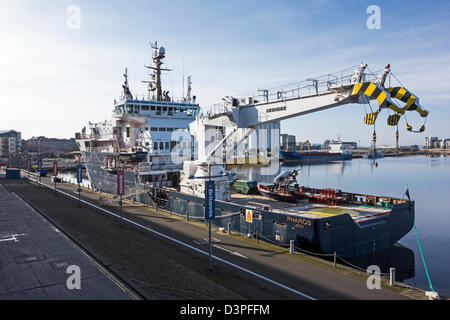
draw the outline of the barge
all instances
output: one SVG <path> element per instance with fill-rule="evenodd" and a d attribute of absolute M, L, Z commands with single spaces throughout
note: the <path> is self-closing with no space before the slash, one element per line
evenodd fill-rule
<path fill-rule="evenodd" d="M 335 254 L 345 257 L 355 257 L 373 252 L 393 245 L 412 229 L 414 222 L 414 201 L 388 197 L 383 197 L 345 192 L 328 189 L 317 189 L 301 187 L 307 197 L 297 202 L 288 202 L 271 199 L 261 195 L 247 195 L 236 193 L 231 193 L 231 201 L 216 200 L 216 217 L 212 222 L 214 226 L 226 228 L 230 224 L 231 230 L 245 235 L 258 233 L 261 239 L 284 246 L 289 245 L 290 240 L 294 240 L 295 245 L 303 249 L 326 254 Z M 204 219 L 205 204 L 203 198 L 179 192 L 172 188 L 155 188 L 151 191 L 141 195 L 141 201 L 152 206 L 156 204 L 166 210 L 181 215 L 188 213 L 191 218 Z M 252 216 L 253 223 L 246 222 L 246 215 L 249 211 Z M 332 195 L 336 193 L 342 197 L 340 202 Z"/>

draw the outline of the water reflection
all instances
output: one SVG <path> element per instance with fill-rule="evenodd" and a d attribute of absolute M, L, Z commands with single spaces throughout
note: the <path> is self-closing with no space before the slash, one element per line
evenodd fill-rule
<path fill-rule="evenodd" d="M 382 249 L 369 254 L 346 260 L 359 268 L 366 270 L 369 265 L 376 265 L 380 267 L 381 273 L 385 273 L 389 274 L 390 268 L 396 268 L 395 276 L 397 281 L 404 281 L 415 277 L 415 256 L 413 250 L 410 249 L 400 244 L 397 244 L 391 247 Z"/>

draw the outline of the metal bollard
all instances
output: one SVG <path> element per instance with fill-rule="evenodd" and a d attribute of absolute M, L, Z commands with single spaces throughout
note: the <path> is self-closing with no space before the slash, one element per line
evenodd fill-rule
<path fill-rule="evenodd" d="M 334 264 L 333 262 L 334 268 L 336 268 L 336 264 L 337 256 L 335 251 L 333 255 L 334 260 Z"/>
<path fill-rule="evenodd" d="M 227 223 L 227 231 L 228 235 L 231 235 L 231 223 Z"/>
<path fill-rule="evenodd" d="M 395 270 L 397 269 L 393 268 L 390 268 L 390 284 L 391 286 L 395 286 Z"/>
<path fill-rule="evenodd" d="M 185 213 L 186 217 L 186 221 L 189 221 L 189 213 L 187 210 Z"/>
<path fill-rule="evenodd" d="M 294 240 L 290 240 L 290 248 L 289 252 L 290 254 L 294 254 L 294 249 L 295 251 L 294 246 Z"/>
<path fill-rule="evenodd" d="M 259 233 L 256 231 L 255 236 L 257 245 L 259 242 Z"/>

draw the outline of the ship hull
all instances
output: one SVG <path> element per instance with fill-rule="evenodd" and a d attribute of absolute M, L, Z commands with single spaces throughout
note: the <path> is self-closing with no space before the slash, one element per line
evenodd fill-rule
<path fill-rule="evenodd" d="M 324 163 L 336 161 L 351 160 L 352 158 L 351 154 L 345 153 L 327 153 L 323 152 L 307 153 L 303 153 L 301 154 L 297 152 L 287 151 L 280 151 L 280 161 L 285 165 L 308 164 Z"/>
<path fill-rule="evenodd" d="M 232 230 L 245 235 L 258 232 L 261 236 L 272 242 L 285 246 L 289 244 L 290 240 L 294 240 L 296 246 L 304 249 L 327 254 L 336 254 L 343 257 L 358 257 L 385 248 L 393 246 L 406 234 L 412 229 L 414 222 L 414 200 L 394 205 L 388 217 L 362 223 L 356 223 L 348 214 L 344 214 L 331 217 L 313 219 L 296 214 L 292 215 L 263 210 L 256 210 L 252 207 L 246 207 L 237 203 L 216 200 L 216 218 L 212 223 L 218 227 L 227 227 L 229 223 Z M 164 188 L 166 197 L 157 200 L 158 206 L 176 214 L 185 215 L 187 211 L 190 217 L 200 219 L 204 218 L 204 198 L 185 194 Z M 103 164 L 103 154 L 94 152 L 85 152 L 83 154 L 91 185 L 95 189 L 112 194 L 117 194 L 117 176 L 101 168 Z M 133 173 L 125 173 L 126 194 L 139 195 L 135 197 L 140 202 L 153 206 L 154 202 L 150 196 L 151 192 L 136 191 Z M 254 211 L 253 223 L 248 223 L 243 213 L 246 208 Z"/>
<path fill-rule="evenodd" d="M 284 214 L 269 210 L 256 210 L 253 206 L 247 207 L 237 203 L 216 200 L 216 217 L 212 222 L 215 226 L 227 228 L 229 224 L 232 231 L 245 235 L 256 232 L 261 235 L 261 239 L 267 239 L 271 242 L 284 246 L 289 245 L 290 240 L 294 240 L 295 245 L 300 248 L 320 253 L 331 254 L 335 252 L 338 256 L 352 258 L 371 253 L 394 245 L 411 230 L 414 224 L 414 200 L 394 205 L 388 216 L 384 218 L 358 223 L 353 220 L 349 214 L 344 214 L 330 217 L 314 218 L 297 214 Z M 188 211 L 190 218 L 204 219 L 204 198 L 185 194 L 171 190 L 167 190 L 166 199 L 158 199 L 158 206 L 176 214 L 185 215 Z M 154 206 L 152 198 L 147 194 L 141 194 L 141 201 L 146 204 Z M 253 222 L 249 224 L 246 220 L 245 209 L 253 210 Z"/>
<path fill-rule="evenodd" d="M 103 169 L 105 153 L 99 152 L 82 152 L 83 160 L 90 182 L 92 189 L 111 194 L 117 195 L 117 174 Z M 125 187 L 125 194 L 135 194 L 136 190 L 136 184 L 134 180 L 134 173 L 129 171 L 125 171 L 124 177 Z"/>

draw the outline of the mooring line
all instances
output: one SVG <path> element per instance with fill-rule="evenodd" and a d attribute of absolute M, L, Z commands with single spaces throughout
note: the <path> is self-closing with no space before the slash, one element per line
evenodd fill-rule
<path fill-rule="evenodd" d="M 417 229 L 414 223 L 414 228 L 416 237 L 418 242 L 418 245 L 422 260 L 425 270 L 427 278 L 429 283 L 429 288 L 430 286 L 431 291 L 435 291 L 432 285 L 431 281 L 427 268 L 425 260 L 421 246 L 420 241 L 418 235 Z"/>

